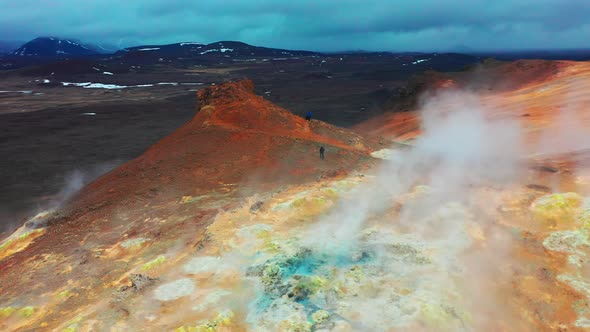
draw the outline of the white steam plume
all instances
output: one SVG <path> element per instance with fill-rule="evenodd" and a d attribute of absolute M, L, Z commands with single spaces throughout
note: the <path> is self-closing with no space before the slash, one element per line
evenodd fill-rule
<path fill-rule="evenodd" d="M 422 107 L 423 135 L 416 140 L 413 149 L 393 151 L 390 159 L 383 164 L 374 178 L 365 185 L 361 185 L 316 224 L 311 227 L 307 235 L 307 246 L 337 257 L 348 256 L 361 245 L 359 236 L 369 223 L 380 222 L 382 229 L 389 229 L 401 239 L 409 235 L 416 239 L 415 245 L 426 244 L 436 249 L 432 255 L 433 266 L 428 272 L 393 261 L 384 260 L 379 264 L 394 264 L 391 273 L 403 273 L 405 279 L 411 280 L 414 287 L 425 294 L 422 298 L 437 304 L 445 303 L 454 290 L 460 294 L 459 306 L 469 306 L 478 313 L 470 325 L 480 326 L 492 319 L 488 314 L 498 302 L 494 300 L 494 294 L 486 294 L 471 282 L 463 284 L 457 280 L 478 278 L 488 280 L 496 273 L 495 267 L 483 269 L 494 255 L 506 257 L 510 242 L 501 234 L 495 234 L 487 239 L 485 251 L 475 252 L 467 251 L 474 244 L 470 231 L 477 233 L 487 227 L 488 217 L 475 206 L 474 188 L 490 185 L 499 186 L 519 179 L 524 151 L 521 126 L 518 122 L 504 119 L 491 119 L 476 96 L 456 91 L 437 95 L 427 100 Z M 388 220 L 383 220 L 383 212 L 390 210 L 399 199 L 415 190 L 416 185 L 427 185 L 428 195 L 403 203 L 398 216 Z M 367 300 L 358 299 L 354 306 L 372 308 L 381 307 L 378 302 L 385 299 L 378 297 Z M 387 257 L 387 246 L 384 241 L 380 256 Z M 480 306 L 473 306 L 479 296 L 485 296 L 488 300 L 480 301 Z M 383 319 L 378 316 L 388 314 L 375 312 L 375 316 L 367 321 Z M 479 269 L 488 273 L 480 276 Z"/>
<path fill-rule="evenodd" d="M 486 117 L 486 111 L 475 96 L 459 92 L 447 92 L 429 99 L 422 108 L 423 135 L 416 140 L 414 148 L 408 150 L 392 151 L 391 160 L 384 163 L 375 178 L 368 184 L 358 188 L 335 209 L 310 230 L 311 242 L 316 242 L 313 235 L 317 235 L 318 244 L 326 244 L 325 237 L 329 236 L 341 251 L 341 245 L 351 244 L 369 216 L 391 207 L 392 200 L 409 191 L 415 184 L 427 184 L 439 192 L 442 199 L 447 201 L 459 198 L 469 186 L 489 181 L 496 183 L 515 179 L 519 174 L 519 160 L 523 153 L 520 123 L 507 120 L 491 120 Z M 458 105 L 454 110 L 442 110 L 440 105 Z"/>

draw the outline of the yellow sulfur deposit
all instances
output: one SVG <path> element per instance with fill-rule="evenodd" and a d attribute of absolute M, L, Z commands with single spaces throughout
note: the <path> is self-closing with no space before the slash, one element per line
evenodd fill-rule
<path fill-rule="evenodd" d="M 326 321 L 330 318 L 330 313 L 325 310 L 318 310 L 311 315 L 312 319 L 315 324 L 320 324 Z"/>
<path fill-rule="evenodd" d="M 318 292 L 319 290 L 324 289 L 327 285 L 327 280 L 319 276 L 302 276 L 296 283 L 291 293 L 296 299 L 302 296 L 310 296 Z"/>
<path fill-rule="evenodd" d="M 331 199 L 337 199 L 339 196 L 339 191 L 334 188 L 326 188 L 322 190 L 322 194 L 328 198 Z"/>
<path fill-rule="evenodd" d="M 6 318 L 12 315 L 17 309 L 18 308 L 10 307 L 2 307 L 4 308 L 0 308 L 0 318 Z"/>
<path fill-rule="evenodd" d="M 36 308 L 32 306 L 28 306 L 20 309 L 16 312 L 16 314 L 23 318 L 28 318 L 32 316 L 35 311 Z"/>
<path fill-rule="evenodd" d="M 220 313 L 213 319 L 208 321 L 198 323 L 196 326 L 182 326 L 177 328 L 174 332 L 206 332 L 227 331 L 232 330 L 227 328 L 232 325 L 232 319 L 234 318 L 234 314 L 232 310 L 227 310 Z"/>
<path fill-rule="evenodd" d="M 257 238 L 262 242 L 262 247 L 261 249 L 266 252 L 272 254 L 278 254 L 280 251 L 280 245 L 272 239 L 271 234 L 268 230 L 262 230 L 257 234 Z"/>
<path fill-rule="evenodd" d="M 193 200 L 193 196 L 182 196 L 181 201 L 180 199 L 180 203 L 184 204 L 189 203 Z"/>
<path fill-rule="evenodd" d="M 291 320 L 283 320 L 279 325 L 279 331 L 292 332 L 310 332 L 312 327 L 312 324 L 308 322 L 295 321 Z"/>
<path fill-rule="evenodd" d="M 34 313 L 36 309 L 36 308 L 32 306 L 29 306 L 20 308 L 16 307 L 8 307 L 0 308 L 0 319 L 2 319 L 10 317 L 16 317 L 25 319 L 26 318 L 30 318 Z"/>
<path fill-rule="evenodd" d="M 166 257 L 162 255 L 160 255 L 154 259 L 144 264 L 141 268 L 141 270 L 146 271 L 152 269 L 161 265 L 166 261 Z"/>
<path fill-rule="evenodd" d="M 582 229 L 589 231 L 590 231 L 590 209 L 585 209 L 579 214 L 577 219 Z"/>
<path fill-rule="evenodd" d="M 345 273 L 345 275 L 346 277 L 358 282 L 362 280 L 364 278 L 364 274 L 362 268 L 359 266 L 355 266 Z"/>
<path fill-rule="evenodd" d="M 565 193 L 560 193 L 545 195 L 538 198 L 531 204 L 530 209 L 536 219 L 549 223 L 554 226 L 560 223 L 567 223 L 574 220 L 577 210 L 582 206 L 583 200 L 581 196 L 576 193 L 570 192 Z"/>
<path fill-rule="evenodd" d="M 57 294 L 57 298 L 61 299 L 65 299 L 71 296 L 72 294 L 69 290 L 65 290 Z"/>
<path fill-rule="evenodd" d="M 15 253 L 24 249 L 36 238 L 43 234 L 44 229 L 36 229 L 34 230 L 28 231 L 22 234 L 8 239 L 1 244 L 0 245 L 0 259 L 7 257 Z"/>

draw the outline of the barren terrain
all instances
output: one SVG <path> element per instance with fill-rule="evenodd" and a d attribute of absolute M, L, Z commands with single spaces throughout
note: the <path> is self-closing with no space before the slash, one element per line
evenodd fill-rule
<path fill-rule="evenodd" d="M 135 158 L 89 184 L 56 209 L 35 216 L 0 246 L 1 323 L 7 330 L 21 330 L 276 331 L 578 331 L 588 329 L 590 288 L 588 284 L 590 159 L 584 138 L 588 138 L 587 97 L 577 89 L 588 83 L 587 63 L 565 62 L 551 65 L 549 75 L 527 75 L 510 89 L 462 88 L 460 79 L 443 84 L 436 80 L 430 97 L 421 98 L 414 112 L 383 117 L 357 126 L 358 133 L 313 119 L 310 123 L 258 95 L 251 80 L 220 84 L 197 91 L 198 111 L 185 124 Z M 326 160 L 319 160 L 318 146 L 326 146 Z"/>

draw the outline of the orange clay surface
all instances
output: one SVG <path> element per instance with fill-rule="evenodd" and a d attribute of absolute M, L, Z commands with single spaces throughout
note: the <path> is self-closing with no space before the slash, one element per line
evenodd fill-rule
<path fill-rule="evenodd" d="M 554 131 L 561 122 L 556 119 L 567 112 L 579 124 L 590 129 L 590 96 L 587 92 L 590 87 L 590 62 L 521 60 L 516 62 L 496 65 L 491 68 L 475 69 L 471 74 L 442 74 L 436 77 L 436 82 L 430 84 L 434 93 L 452 92 L 460 89 L 470 91 L 474 89 L 484 110 L 493 118 L 519 118 L 525 126 L 529 127 L 528 133 L 531 141 L 535 141 L 541 133 Z M 416 111 L 382 115 L 357 126 L 359 132 L 390 137 L 400 141 L 410 140 L 420 134 L 421 113 L 420 105 Z M 462 102 L 458 99 L 453 102 L 436 105 L 439 111 L 463 107 Z M 481 80 L 485 80 L 488 88 L 482 89 L 473 88 Z M 485 78 L 480 78 L 479 74 Z"/>

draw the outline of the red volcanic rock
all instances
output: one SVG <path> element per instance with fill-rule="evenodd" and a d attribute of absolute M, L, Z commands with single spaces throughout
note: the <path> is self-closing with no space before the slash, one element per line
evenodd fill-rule
<path fill-rule="evenodd" d="M 199 109 L 195 117 L 170 135 L 148 149 L 144 154 L 101 177 L 83 189 L 71 203 L 70 207 L 83 208 L 97 204 L 126 203 L 197 194 L 218 187 L 220 183 L 239 185 L 245 183 L 274 184 L 286 181 L 304 181 L 333 170 L 353 167 L 365 159 L 375 145 L 352 132 L 317 121 L 306 121 L 254 94 L 254 85 L 249 79 L 210 87 L 198 92 Z M 326 161 L 320 161 L 318 149 L 322 144 L 326 149 Z"/>
<path fill-rule="evenodd" d="M 301 133 L 309 131 L 308 123 L 301 118 L 295 116 L 288 111 L 277 106 L 254 94 L 254 83 L 250 80 L 244 80 L 233 83 L 228 83 L 217 86 L 213 86 L 198 92 L 199 112 L 193 121 L 193 125 L 205 127 L 211 125 L 215 125 L 281 134 L 290 134 L 294 131 Z"/>
<path fill-rule="evenodd" d="M 206 89 L 200 90 L 197 93 L 199 103 L 201 106 L 211 104 L 221 105 L 232 101 L 249 99 L 254 92 L 254 86 L 253 81 L 246 79 L 240 81 L 227 83 L 220 85 L 210 87 Z"/>

